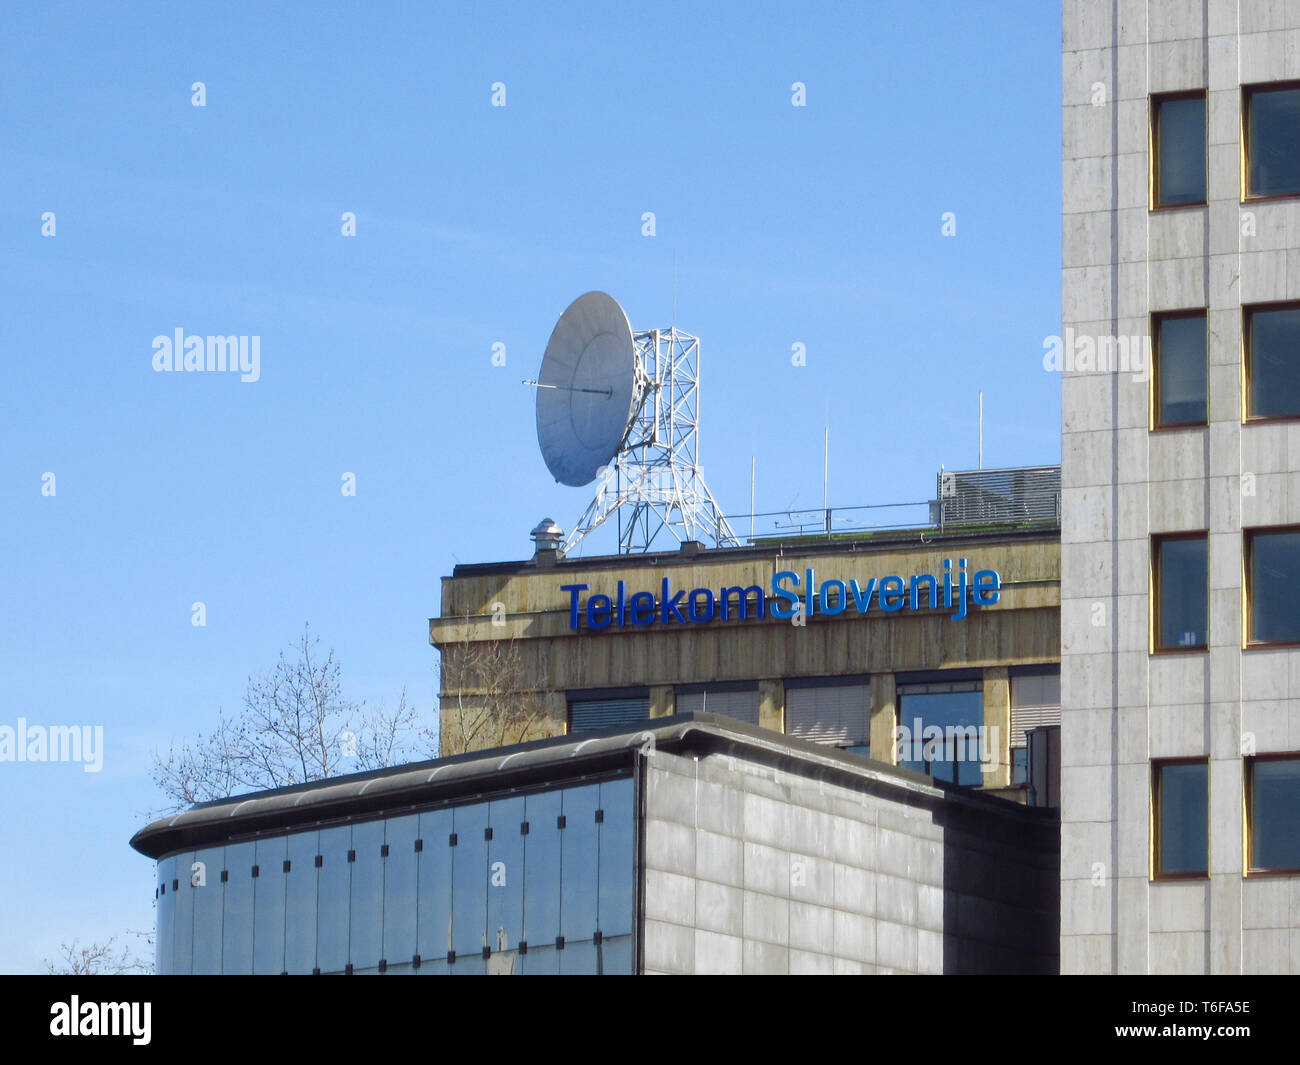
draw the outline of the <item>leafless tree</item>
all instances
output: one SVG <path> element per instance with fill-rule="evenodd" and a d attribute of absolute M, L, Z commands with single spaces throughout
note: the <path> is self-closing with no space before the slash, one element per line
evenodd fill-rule
<path fill-rule="evenodd" d="M 344 698 L 339 664 L 332 650 L 322 654 L 307 625 L 301 637 L 269 672 L 249 679 L 242 710 L 233 720 L 221 715 L 215 730 L 191 743 L 172 744 L 165 758 L 155 756 L 152 778 L 171 802 L 164 813 L 244 792 L 270 789 L 388 766 L 427 752 L 414 748 L 416 716 L 403 690 L 396 708 L 370 711 Z"/>
<path fill-rule="evenodd" d="M 440 757 L 522 742 L 544 734 L 549 710 L 527 675 L 519 643 L 512 637 L 481 641 L 469 640 L 469 621 L 467 617 L 462 639 L 442 646 L 440 668 L 445 684 L 435 728 L 425 730 L 425 736 L 435 743 Z"/>
<path fill-rule="evenodd" d="M 145 974 L 153 972 L 153 964 L 138 958 L 128 946 L 115 947 L 116 937 L 111 937 L 106 943 L 93 942 L 85 947 L 79 947 L 77 939 L 60 945 L 61 957 L 54 961 L 45 959 L 45 970 L 48 975 L 104 975 Z"/>

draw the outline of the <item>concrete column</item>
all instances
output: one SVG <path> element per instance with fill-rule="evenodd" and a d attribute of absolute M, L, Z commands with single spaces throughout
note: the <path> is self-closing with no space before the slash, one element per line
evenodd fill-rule
<path fill-rule="evenodd" d="M 784 732 L 784 683 L 782 678 L 758 681 L 759 707 L 759 725 L 764 728 L 779 732 Z"/>
<path fill-rule="evenodd" d="M 872 758 L 890 764 L 896 764 L 897 699 L 894 673 L 871 674 L 870 681 L 870 754 Z"/>
<path fill-rule="evenodd" d="M 649 693 L 650 715 L 651 719 L 672 716 L 675 712 L 675 701 L 673 685 L 650 686 Z"/>
<path fill-rule="evenodd" d="M 1010 695 L 1008 668 L 1004 667 L 986 667 L 983 672 L 984 725 L 987 738 L 982 744 L 988 746 L 997 764 L 996 771 L 982 774 L 982 786 L 987 787 L 1009 787 L 1011 782 L 1010 749 L 1011 728 Z"/>

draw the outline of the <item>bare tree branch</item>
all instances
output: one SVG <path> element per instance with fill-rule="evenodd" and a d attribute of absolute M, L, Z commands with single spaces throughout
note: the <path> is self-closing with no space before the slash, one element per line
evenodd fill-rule
<path fill-rule="evenodd" d="M 164 813 L 243 792 L 271 789 L 323 779 L 346 772 L 380 768 L 412 758 L 417 714 L 408 706 L 404 688 L 396 709 L 369 711 L 344 697 L 339 664 L 332 649 L 322 657 L 317 650 L 318 641 L 306 625 L 301 636 L 291 648 L 292 658 L 281 651 L 273 670 L 249 679 L 241 713 L 233 721 L 220 716 L 217 727 L 208 737 L 201 734 L 193 744 L 172 745 L 164 758 L 155 755 L 152 778 L 170 802 Z"/>
<path fill-rule="evenodd" d="M 79 947 L 77 939 L 60 945 L 61 957 L 55 961 L 45 960 L 45 970 L 48 975 L 118 975 L 136 973 L 153 973 L 154 965 L 137 957 L 128 946 L 114 947 L 116 937 L 111 937 L 106 943 L 93 942 L 85 947 Z"/>

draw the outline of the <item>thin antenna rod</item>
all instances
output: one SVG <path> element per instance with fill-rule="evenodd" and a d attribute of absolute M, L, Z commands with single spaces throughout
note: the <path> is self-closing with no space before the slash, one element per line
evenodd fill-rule
<path fill-rule="evenodd" d="M 825 427 L 824 444 L 824 510 L 827 534 L 829 535 L 831 524 L 829 505 L 829 428 L 828 422 Z"/>
<path fill-rule="evenodd" d="M 751 455 L 751 479 L 749 537 L 750 541 L 753 542 L 754 530 L 754 515 L 755 493 L 755 470 L 756 464 L 755 457 Z"/>
<path fill-rule="evenodd" d="M 672 325 L 675 329 L 677 317 L 678 274 L 677 269 L 677 253 L 674 247 L 673 254 L 673 286 Z"/>
<path fill-rule="evenodd" d="M 978 467 L 981 471 L 983 467 L 982 457 L 983 451 L 983 393 L 981 389 L 979 393 L 979 433 L 978 456 Z"/>

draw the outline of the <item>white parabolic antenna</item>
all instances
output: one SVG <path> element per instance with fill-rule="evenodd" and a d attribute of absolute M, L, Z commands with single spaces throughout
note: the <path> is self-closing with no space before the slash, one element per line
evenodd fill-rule
<path fill-rule="evenodd" d="M 561 315 L 548 342 L 538 380 L 524 382 L 537 388 L 536 421 L 539 446 L 547 467 L 559 483 L 578 488 L 601 477 L 595 498 L 563 544 L 569 552 L 589 533 L 617 514 L 620 551 L 650 550 L 663 532 L 678 541 L 708 540 L 721 547 L 739 543 L 704 482 L 698 465 L 699 339 L 674 328 L 634 332 L 620 304 L 605 292 L 588 292 L 573 302 Z"/>
<path fill-rule="evenodd" d="M 589 483 L 619 450 L 636 415 L 643 388 L 638 388 L 637 367 L 632 329 L 623 308 L 606 293 L 590 292 L 576 299 L 558 320 L 546 349 L 537 383 L 536 418 L 538 441 L 545 463 L 558 482 L 575 488 Z"/>

